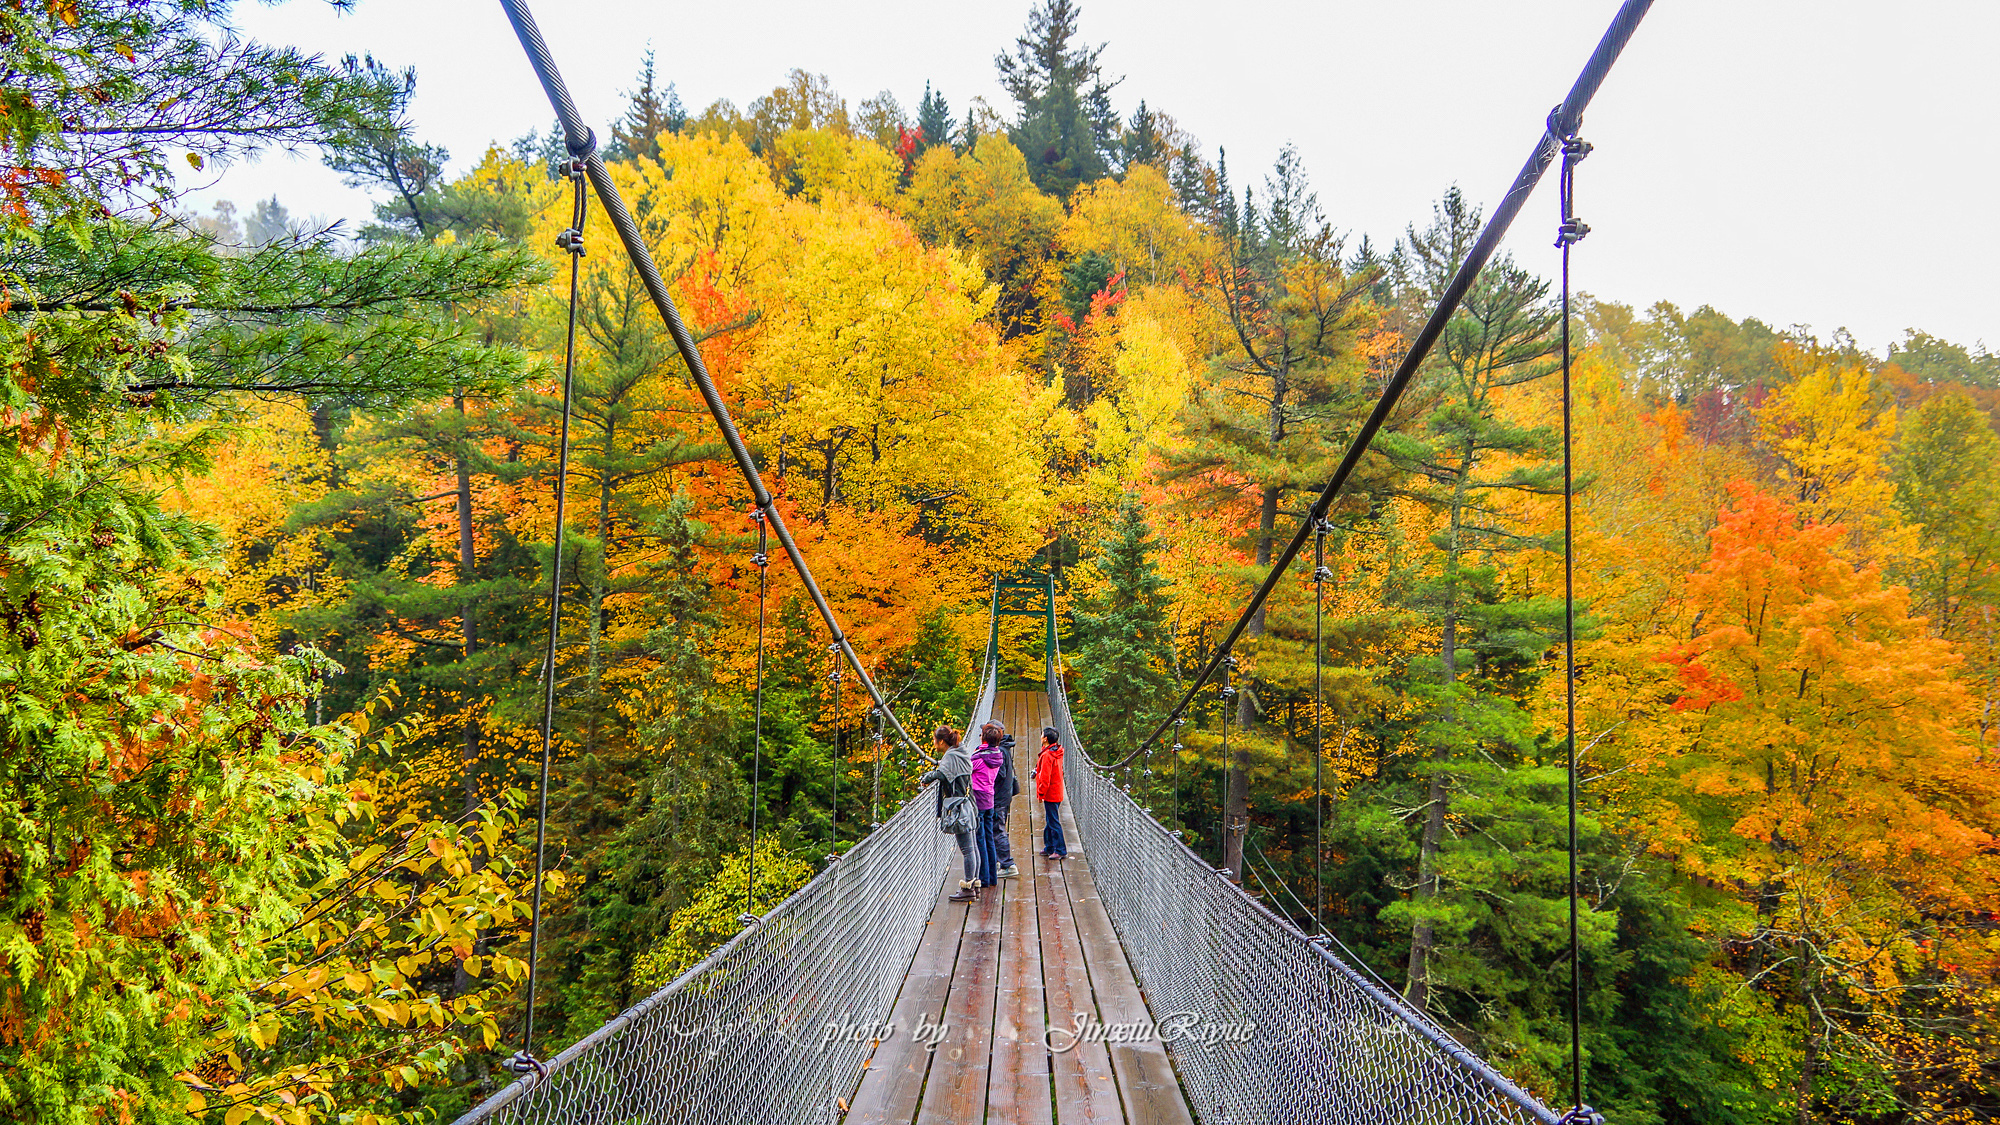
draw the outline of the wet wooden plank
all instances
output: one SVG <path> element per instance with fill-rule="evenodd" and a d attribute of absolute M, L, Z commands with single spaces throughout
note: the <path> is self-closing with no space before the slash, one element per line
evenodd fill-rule
<path fill-rule="evenodd" d="M 1109 1053 L 1102 1042 L 1075 1042 L 1071 1032 L 1080 1018 L 1090 1023 L 1100 1020 L 1074 919 L 1066 880 L 1074 859 L 1040 864 L 1035 883 L 1048 1012 L 1052 1030 L 1051 1070 L 1056 1119 L 1064 1125 L 1086 1122 L 1116 1122 L 1123 1118 Z"/>
<path fill-rule="evenodd" d="M 1053 1125 L 1049 1057 L 1044 1037 L 1046 1019 L 1038 922 L 1033 885 L 1038 866 L 1047 862 L 1025 852 L 1018 857 L 1021 876 L 1002 881 L 1003 900 L 998 1003 L 993 1033 L 993 1048 L 986 1103 L 987 1121 L 1012 1125 Z M 1017 841 L 1026 838 L 1029 820 L 1029 802 L 1016 801 L 1010 820 Z"/>
<path fill-rule="evenodd" d="M 1094 885 L 1094 878 L 1086 863 L 1074 859 L 1066 872 L 1066 887 L 1099 1011 L 1106 1024 L 1150 1023 L 1152 1019 Z M 1150 1036 L 1142 1040 L 1109 1044 L 1109 1051 L 1127 1120 L 1135 1125 L 1190 1125 L 1194 1123 L 1163 1041 Z"/>
<path fill-rule="evenodd" d="M 1003 888 L 983 890 L 980 900 L 965 908 L 965 926 L 942 1015 L 946 1032 L 934 1054 L 916 1120 L 921 1125 L 965 1125 L 983 1120 L 995 1014 Z"/>
<path fill-rule="evenodd" d="M 919 1025 L 936 1024 L 945 1005 L 967 914 L 966 906 L 945 901 L 956 888 L 960 867 L 954 862 L 940 889 L 932 914 L 890 1016 L 893 1034 L 878 1042 L 864 1069 L 844 1120 L 860 1125 L 908 1125 L 915 1117 L 932 1056 L 916 1033 Z"/>

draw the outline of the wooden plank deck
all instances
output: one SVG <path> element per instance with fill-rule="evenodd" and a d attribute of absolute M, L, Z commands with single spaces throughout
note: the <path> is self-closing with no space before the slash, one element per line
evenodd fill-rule
<path fill-rule="evenodd" d="M 876 1044 L 844 1120 L 871 1125 L 1016 1125 L 1075 1125 L 1092 1122 L 1193 1125 L 1163 1046 L 1156 1042 L 1108 1046 L 1097 1041 L 1069 1045 L 1069 1035 L 1048 1036 L 1050 1027 L 1069 1029 L 1079 1017 L 1110 1023 L 1146 1018 L 1145 1006 L 1098 898 L 1071 818 L 1064 816 L 1070 858 L 1060 862 L 1041 859 L 1042 809 L 1026 776 L 1038 753 L 1041 728 L 1051 722 L 1042 692 L 1001 692 L 994 713 L 1017 738 L 1016 763 L 1024 787 L 1008 818 L 1012 850 L 1021 874 L 984 892 L 976 905 L 949 903 L 960 870 L 955 859 L 890 1018 L 894 1032 Z"/>

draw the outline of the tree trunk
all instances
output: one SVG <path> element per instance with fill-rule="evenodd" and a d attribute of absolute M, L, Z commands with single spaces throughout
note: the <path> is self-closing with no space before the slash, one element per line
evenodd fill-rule
<path fill-rule="evenodd" d="M 1419 904 L 1435 899 L 1439 892 L 1438 857 L 1444 838 L 1450 792 L 1443 769 L 1448 753 L 1441 744 L 1432 751 L 1432 770 L 1427 788 L 1426 812 L 1420 840 L 1418 876 L 1412 895 Z M 1473 463 L 1469 449 L 1458 475 L 1460 483 L 1450 513 L 1451 535 L 1445 558 L 1446 578 L 1445 604 L 1441 632 L 1441 680 L 1447 687 L 1456 680 L 1456 568 L 1459 557 L 1460 530 L 1464 505 L 1464 486 Z M 1420 918 L 1413 925 L 1406 980 L 1406 998 L 1420 1011 L 1425 1009 L 1430 989 L 1429 958 L 1435 946 L 1435 929 Z"/>
<path fill-rule="evenodd" d="M 1244 841 L 1248 825 L 1248 776 L 1250 769 L 1250 755 L 1246 741 L 1241 736 L 1247 734 L 1256 718 L 1255 692 L 1253 679 L 1238 695 L 1236 722 L 1240 736 L 1227 764 L 1224 807 L 1223 866 L 1230 871 L 1232 880 L 1241 883 L 1244 877 Z M 1273 556 L 1273 538 L 1280 490 L 1274 485 L 1263 488 L 1261 497 L 1259 532 L 1256 545 L 1256 560 L 1260 568 L 1268 568 Z M 1258 637 L 1265 633 L 1265 607 L 1261 604 L 1244 629 L 1247 636 Z"/>
<path fill-rule="evenodd" d="M 600 473 L 600 485 L 595 533 L 599 552 L 598 566 L 591 577 L 588 625 L 588 655 L 586 697 L 590 702 L 584 745 L 585 753 L 594 750 L 600 727 L 599 693 L 604 662 L 603 645 L 603 617 L 609 565 L 608 554 L 609 516 L 612 487 L 610 466 L 615 463 L 615 422 L 606 419 L 604 442 L 604 466 Z"/>
<path fill-rule="evenodd" d="M 474 598 L 468 593 L 476 571 L 476 559 L 470 469 L 465 453 L 467 421 L 463 396 L 454 394 L 454 403 L 458 412 L 459 432 L 454 453 L 461 590 L 460 609 L 463 656 L 469 665 L 478 650 L 478 640 Z M 468 706 L 462 732 L 461 761 L 461 779 L 463 810 L 469 812 L 478 805 L 479 798 L 478 776 L 481 753 L 482 729 L 476 710 Z"/>

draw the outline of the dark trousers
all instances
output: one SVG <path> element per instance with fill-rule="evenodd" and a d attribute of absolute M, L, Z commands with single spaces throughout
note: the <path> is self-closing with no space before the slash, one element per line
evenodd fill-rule
<path fill-rule="evenodd" d="M 1045 822 L 1043 836 L 1045 853 L 1059 856 L 1067 854 L 1066 843 L 1060 817 L 1061 802 L 1044 802 Z"/>
<path fill-rule="evenodd" d="M 974 841 L 975 831 L 960 832 L 955 834 L 955 840 L 963 858 L 964 878 L 967 882 L 975 880 L 978 874 L 978 848 Z"/>
<path fill-rule="evenodd" d="M 994 811 L 990 809 L 979 810 L 979 829 L 977 834 L 979 851 L 979 880 L 983 886 L 992 886 L 997 884 L 997 866 L 995 860 L 995 820 Z"/>
<path fill-rule="evenodd" d="M 996 826 L 995 830 L 997 867 L 1003 868 L 1014 865 L 1008 831 L 1012 796 L 1002 800 L 996 800 L 995 809 Z"/>

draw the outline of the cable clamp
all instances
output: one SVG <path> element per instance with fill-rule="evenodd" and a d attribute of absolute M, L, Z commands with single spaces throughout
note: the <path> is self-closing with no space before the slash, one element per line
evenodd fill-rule
<path fill-rule="evenodd" d="M 739 915 L 737 919 L 738 923 L 744 926 L 752 926 L 760 923 L 762 921 L 761 916 L 748 912 Z"/>
<path fill-rule="evenodd" d="M 1578 1105 L 1567 1111 L 1559 1120 L 1559 1125 L 1606 1125 L 1606 1119 L 1593 1108 L 1588 1105 Z"/>
<path fill-rule="evenodd" d="M 578 256 L 584 256 L 585 252 L 582 235 L 579 231 L 573 228 L 569 228 L 560 233 L 555 240 L 557 248 Z"/>
<path fill-rule="evenodd" d="M 1562 153 L 1566 164 L 1573 166 L 1589 155 L 1595 149 L 1593 145 L 1575 134 L 1571 134 L 1561 139 Z"/>
<path fill-rule="evenodd" d="M 523 1049 L 517 1052 L 502 1062 L 502 1068 L 513 1074 L 524 1076 L 531 1074 L 544 1079 L 549 1075 L 546 1065 Z"/>
<path fill-rule="evenodd" d="M 756 551 L 751 556 L 751 560 L 756 567 L 763 568 L 768 567 L 769 563 L 769 557 L 766 551 Z"/>
<path fill-rule="evenodd" d="M 1557 239 L 1554 245 L 1559 248 L 1569 246 L 1579 242 L 1589 233 L 1591 228 L 1579 218 L 1573 216 L 1564 220 L 1559 226 Z"/>
<path fill-rule="evenodd" d="M 1334 573 L 1327 566 L 1321 566 L 1315 569 L 1312 579 L 1316 582 L 1324 582 L 1334 580 Z"/>

